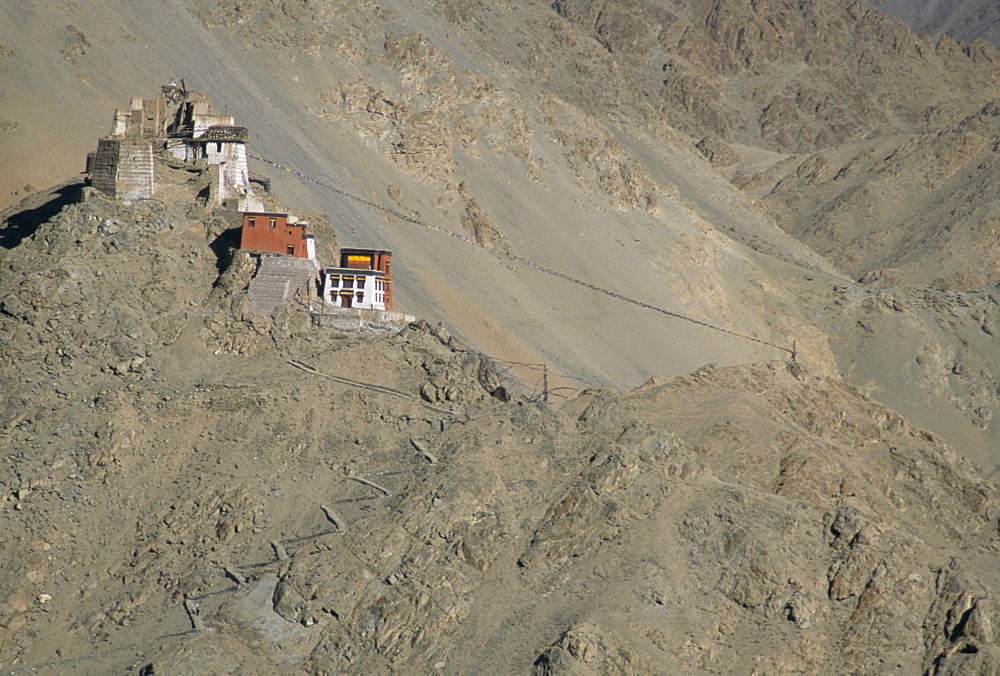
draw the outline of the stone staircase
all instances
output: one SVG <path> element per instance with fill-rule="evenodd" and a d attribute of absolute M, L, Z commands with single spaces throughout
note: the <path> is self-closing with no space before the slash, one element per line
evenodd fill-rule
<path fill-rule="evenodd" d="M 262 257 L 256 274 L 250 284 L 248 291 L 251 312 L 261 315 L 271 315 L 280 305 L 293 299 L 297 290 L 307 291 L 309 296 L 315 295 L 314 282 L 318 276 L 319 268 L 314 260 L 276 255 Z"/>

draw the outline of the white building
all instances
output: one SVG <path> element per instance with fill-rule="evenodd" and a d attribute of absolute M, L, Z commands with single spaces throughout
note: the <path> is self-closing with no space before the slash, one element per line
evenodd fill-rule
<path fill-rule="evenodd" d="M 386 311 L 386 274 L 377 270 L 346 268 L 329 268 L 324 271 L 322 296 L 325 302 L 339 308 L 350 308 Z"/>

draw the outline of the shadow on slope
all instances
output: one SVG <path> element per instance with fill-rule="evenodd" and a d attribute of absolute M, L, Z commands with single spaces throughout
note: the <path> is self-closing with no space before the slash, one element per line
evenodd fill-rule
<path fill-rule="evenodd" d="M 209 246 L 216 257 L 216 264 L 219 274 L 224 273 L 230 266 L 233 260 L 234 250 L 240 249 L 240 228 L 231 228 L 224 231 L 212 240 Z"/>
<path fill-rule="evenodd" d="M 3 226 L 0 230 L 0 247 L 10 250 L 16 247 L 25 239 L 35 233 L 39 226 L 61 212 L 64 207 L 79 201 L 81 191 L 84 186 L 84 182 L 75 180 L 56 187 L 46 194 L 38 194 L 30 196 L 14 209 L 25 206 L 23 210 L 14 212 L 5 218 Z"/>

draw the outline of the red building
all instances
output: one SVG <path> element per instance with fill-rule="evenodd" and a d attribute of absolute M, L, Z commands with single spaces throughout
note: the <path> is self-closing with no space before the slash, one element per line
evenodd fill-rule
<path fill-rule="evenodd" d="M 384 276 L 384 302 L 386 311 L 393 311 L 392 281 L 391 274 L 391 252 L 387 250 L 375 249 L 353 249 L 343 248 L 341 252 L 341 258 L 340 265 L 341 269 L 362 270 L 372 270 L 382 272 Z"/>
<path fill-rule="evenodd" d="M 256 252 L 271 252 L 301 258 L 315 259 L 315 242 L 313 236 L 308 235 L 306 223 L 289 222 L 288 214 L 257 212 L 244 212 L 240 246 L 241 249 Z"/>

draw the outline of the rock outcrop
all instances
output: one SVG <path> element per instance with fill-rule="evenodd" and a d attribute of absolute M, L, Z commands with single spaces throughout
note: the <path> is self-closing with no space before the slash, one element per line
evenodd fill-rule
<path fill-rule="evenodd" d="M 72 184 L 40 192 L 4 216 L 0 249 L 0 652 L 9 669 L 83 673 L 606 672 L 821 673 L 988 673 L 998 665 L 998 487 L 994 484 L 1000 307 L 994 284 L 991 193 L 998 98 L 994 49 L 916 34 L 860 4 L 779 0 L 468 2 L 194 0 L 146 7 L 156 19 L 184 17 L 163 54 L 220 34 L 217 86 L 241 94 L 281 137 L 272 156 L 316 178 L 302 192 L 317 204 L 336 192 L 337 228 L 355 240 L 380 228 L 412 249 L 397 277 L 422 308 L 456 315 L 479 345 L 509 351 L 502 360 L 454 337 L 435 319 L 363 334 L 326 322 L 300 303 L 256 313 L 247 294 L 254 266 L 231 250 L 227 218 L 206 208 L 204 177 L 167 166 L 159 197 L 127 205 Z M 461 233 L 498 253 L 450 248 L 356 216 L 384 196 L 410 220 Z M 81 90 L 111 87 L 88 68 L 103 43 L 94 31 L 65 28 L 57 60 Z M 594 286 L 583 297 L 560 293 L 506 251 L 535 256 Z M 610 309 L 605 285 L 666 320 L 697 316 L 697 333 Z M 640 382 L 657 357 L 680 373 L 710 358 L 725 362 L 623 391 L 594 384 Z M 26 33 L 0 45 L 0 58 L 21 68 Z M 23 116 L 0 124 L 12 138 L 39 123 Z M 138 22 L 115 45 L 148 44 Z"/>
<path fill-rule="evenodd" d="M 881 668 L 948 673 L 989 669 L 997 660 L 996 611 L 987 592 L 996 585 L 998 489 L 934 436 L 844 383 L 780 361 L 741 367 L 707 367 L 687 376 L 655 380 L 630 393 L 586 389 L 560 405 L 546 404 L 492 360 L 423 321 L 386 336 L 337 333 L 309 321 L 302 308 L 260 317 L 241 302 L 240 261 L 220 277 L 206 224 L 157 201 L 124 206 L 94 195 L 43 225 L 3 260 L 11 274 L 2 289 L 4 388 L 0 443 L 10 450 L 0 501 L 0 530 L 13 547 L 0 589 L 3 652 L 22 664 L 106 670 L 383 671 L 400 668 L 557 673 L 670 670 L 869 671 Z M 108 517 L 135 527 L 111 528 Z"/>

